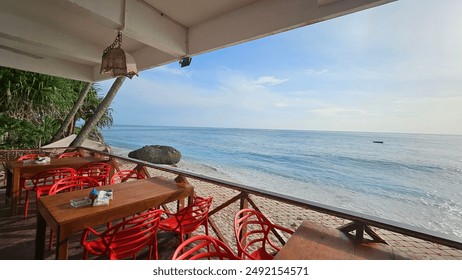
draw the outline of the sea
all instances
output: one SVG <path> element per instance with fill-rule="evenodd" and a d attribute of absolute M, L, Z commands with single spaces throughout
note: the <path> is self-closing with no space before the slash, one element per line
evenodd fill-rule
<path fill-rule="evenodd" d="M 112 147 L 114 153 L 127 156 L 128 152 L 148 145 L 164 145 L 173 147 L 182 153 L 178 168 L 213 177 L 243 184 L 253 187 L 395 221 L 462 238 L 462 135 L 351 132 L 218 128 L 148 126 L 115 125 L 102 131 L 106 143 Z"/>

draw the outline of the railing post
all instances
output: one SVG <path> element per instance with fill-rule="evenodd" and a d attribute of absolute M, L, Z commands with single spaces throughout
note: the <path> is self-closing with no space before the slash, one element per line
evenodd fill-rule
<path fill-rule="evenodd" d="M 248 201 L 247 199 L 248 193 L 246 193 L 242 192 L 243 195 L 241 196 L 240 203 L 240 207 L 239 211 L 240 210 L 248 208 Z"/>
<path fill-rule="evenodd" d="M 358 243 L 362 243 L 364 239 L 364 236 L 365 224 L 361 223 L 356 223 L 356 242 Z"/>
<path fill-rule="evenodd" d="M 248 198 L 248 193 L 244 192 L 241 192 L 242 195 L 240 199 L 240 210 L 248 208 L 248 203 L 247 196 Z M 244 226 L 240 232 L 239 240 L 243 240 L 244 244 L 241 245 L 244 246 L 245 246 L 245 239 L 241 238 L 247 233 L 247 226 Z M 242 216 L 238 217 L 241 218 Z M 241 253 L 239 252 L 238 252 L 239 254 Z"/>

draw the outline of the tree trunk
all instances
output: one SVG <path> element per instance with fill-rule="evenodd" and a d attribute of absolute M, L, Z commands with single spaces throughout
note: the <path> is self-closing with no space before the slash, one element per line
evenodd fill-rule
<path fill-rule="evenodd" d="M 71 135 L 73 132 L 75 128 L 75 117 L 73 117 L 65 134 L 66 137 Z"/>
<path fill-rule="evenodd" d="M 51 140 L 52 143 L 61 139 L 66 136 L 65 135 L 66 129 L 68 129 L 78 110 L 82 105 L 93 83 L 87 82 L 82 89 L 79 97 L 76 102 L 75 102 L 73 107 L 69 113 L 66 117 L 66 119 L 62 122 L 61 126 Z"/>
<path fill-rule="evenodd" d="M 71 146 L 77 147 L 82 145 L 84 141 L 88 137 L 90 133 L 96 126 L 101 117 L 102 117 L 109 107 L 118 91 L 122 85 L 126 77 L 125 76 L 121 77 L 118 77 L 114 82 L 103 101 L 100 103 L 92 117 L 87 121 L 85 123 L 83 127 L 79 133 L 70 145 Z"/>

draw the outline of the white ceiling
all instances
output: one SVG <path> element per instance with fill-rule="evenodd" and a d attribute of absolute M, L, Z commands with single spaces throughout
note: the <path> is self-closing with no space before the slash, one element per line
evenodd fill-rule
<path fill-rule="evenodd" d="M 177 61 L 184 56 L 192 56 L 252 40 L 384 4 L 396 0 L 1 0 L 0 11 L 0 65 L 30 71 L 85 81 L 99 81 L 112 78 L 99 74 L 102 51 L 113 42 L 120 28 L 123 33 L 122 48 L 134 56 L 140 71 Z"/>

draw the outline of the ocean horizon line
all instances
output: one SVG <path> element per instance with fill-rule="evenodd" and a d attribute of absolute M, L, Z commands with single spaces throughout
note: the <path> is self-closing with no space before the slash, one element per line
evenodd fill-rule
<path fill-rule="evenodd" d="M 197 126 L 175 125 L 150 125 L 128 124 L 114 124 L 111 126 L 103 129 L 111 129 L 111 127 L 145 127 L 168 128 L 208 129 L 245 130 L 277 131 L 309 132 L 342 133 L 353 133 L 358 134 L 362 133 L 377 134 L 385 134 L 408 135 L 424 135 L 447 136 L 462 136 L 462 134 L 440 133 L 418 132 L 404 132 L 382 131 L 365 131 L 343 130 L 331 130 L 309 129 L 303 129 L 281 128 L 257 128 L 235 127 L 225 127 L 203 126 Z"/>

